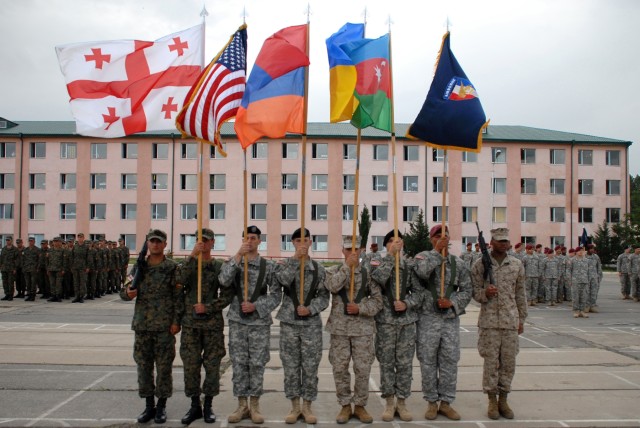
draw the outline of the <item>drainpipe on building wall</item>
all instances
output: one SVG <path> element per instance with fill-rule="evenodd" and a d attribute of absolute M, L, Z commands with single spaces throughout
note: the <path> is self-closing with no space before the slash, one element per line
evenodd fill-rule
<path fill-rule="evenodd" d="M 573 248 L 573 215 L 572 217 L 573 211 L 573 185 L 574 187 L 573 178 L 573 169 L 574 165 L 573 160 L 573 156 L 575 140 L 572 140 L 571 145 L 570 160 L 571 164 L 570 169 L 570 223 L 570 244 Z"/>
<path fill-rule="evenodd" d="M 15 213 L 14 218 L 16 218 L 18 223 L 17 238 L 21 238 L 22 214 L 21 216 L 22 208 L 22 204 L 23 194 L 22 187 L 23 189 L 22 181 L 23 183 L 22 177 L 24 157 L 24 143 L 23 134 L 21 133 L 19 134 L 20 142 L 20 157 L 18 178 L 19 178 L 18 203 L 18 208 Z"/>
<path fill-rule="evenodd" d="M 629 155 L 628 150 L 629 152 L 629 145 L 626 145 L 625 150 L 625 214 L 629 214 L 629 186 L 630 182 L 629 167 Z"/>
<path fill-rule="evenodd" d="M 173 253 L 174 235 L 174 230 L 175 209 L 174 205 L 175 189 L 175 146 L 176 142 L 175 140 L 175 136 L 172 132 L 171 136 L 173 144 L 172 147 L 172 156 L 171 179 L 171 229 L 170 231 L 171 235 L 170 252 Z"/>
<path fill-rule="evenodd" d="M 424 166 L 425 173 L 424 194 L 424 214 L 425 224 L 428 224 L 428 214 L 426 208 L 427 208 L 428 188 L 428 146 L 424 145 L 425 149 L 425 168 Z"/>

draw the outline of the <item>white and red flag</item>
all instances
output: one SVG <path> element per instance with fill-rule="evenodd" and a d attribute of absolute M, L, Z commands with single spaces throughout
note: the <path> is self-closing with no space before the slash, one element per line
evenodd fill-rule
<path fill-rule="evenodd" d="M 174 129 L 175 118 L 181 109 L 186 95 L 198 78 L 203 66 L 204 34 L 204 24 L 161 38 L 154 42 L 134 40 L 122 40 L 69 44 L 55 47 L 70 97 L 70 106 L 76 122 L 77 134 L 105 138 L 115 138 L 146 131 Z"/>

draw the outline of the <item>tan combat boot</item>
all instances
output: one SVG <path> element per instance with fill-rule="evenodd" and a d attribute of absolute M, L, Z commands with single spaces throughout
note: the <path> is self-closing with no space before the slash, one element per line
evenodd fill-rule
<path fill-rule="evenodd" d="M 509 419 L 513 419 L 514 417 L 514 413 L 510 407 L 509 406 L 507 400 L 507 395 L 509 395 L 505 392 L 500 392 L 499 397 L 498 405 L 499 413 L 505 418 Z"/>
<path fill-rule="evenodd" d="M 227 419 L 229 423 L 237 423 L 242 420 L 250 417 L 250 412 L 247 403 L 247 397 L 238 397 L 238 407 L 233 413 L 229 415 Z"/>
<path fill-rule="evenodd" d="M 585 310 L 582 312 L 586 313 L 589 313 L 590 311 L 590 307 L 585 307 Z"/>
<path fill-rule="evenodd" d="M 364 406 L 360 406 L 356 405 L 354 408 L 354 416 L 360 420 L 360 422 L 365 423 L 371 423 L 373 422 L 373 418 L 367 411 Z"/>
<path fill-rule="evenodd" d="M 336 418 L 336 422 L 339 424 L 343 424 L 347 423 L 350 419 L 352 414 L 351 406 L 350 404 L 348 405 L 343 405 L 339 413 Z"/>
<path fill-rule="evenodd" d="M 582 312 L 581 310 L 580 315 L 580 316 L 585 318 L 589 318 L 589 316 L 586 312 Z"/>
<path fill-rule="evenodd" d="M 260 424 L 264 423 L 264 417 L 261 415 L 259 407 L 259 397 L 250 397 L 250 413 L 251 421 L 256 424 Z"/>
<path fill-rule="evenodd" d="M 304 419 L 307 424 L 316 424 L 317 422 L 317 418 L 313 413 L 311 409 L 311 401 L 307 400 L 303 400 L 303 404 L 301 413 L 304 418 Z"/>
<path fill-rule="evenodd" d="M 382 420 L 386 422 L 390 422 L 393 421 L 396 408 L 395 407 L 395 396 L 391 395 L 391 396 L 386 397 L 386 404 L 385 409 L 382 415 Z"/>
<path fill-rule="evenodd" d="M 291 399 L 292 407 L 288 414 L 285 418 L 285 423 L 290 424 L 295 424 L 300 416 L 301 415 L 300 398 L 298 397 L 294 397 L 296 398 Z"/>
<path fill-rule="evenodd" d="M 397 398 L 396 408 L 397 412 L 401 420 L 406 422 L 411 421 L 412 421 L 413 418 L 411 414 L 407 408 L 405 403 L 405 399 L 401 398 Z"/>
<path fill-rule="evenodd" d="M 489 403 L 488 406 L 488 412 L 487 414 L 490 419 L 497 420 L 499 417 L 498 403 L 496 398 L 496 394 L 494 393 L 489 393 L 488 396 Z"/>
<path fill-rule="evenodd" d="M 438 413 L 443 415 L 449 419 L 452 420 L 460 420 L 461 418 L 457 411 L 451 407 L 449 403 L 445 401 L 441 401 Z"/>
<path fill-rule="evenodd" d="M 425 414 L 425 418 L 428 420 L 434 420 L 437 418 L 438 408 L 438 403 L 434 401 L 434 402 L 429 401 L 427 409 Z"/>
<path fill-rule="evenodd" d="M 597 305 L 595 305 L 591 307 L 590 310 L 591 313 L 599 313 L 599 309 L 598 309 Z"/>
<path fill-rule="evenodd" d="M 580 316 L 580 312 L 578 311 L 574 311 L 573 316 L 574 318 L 578 318 Z"/>

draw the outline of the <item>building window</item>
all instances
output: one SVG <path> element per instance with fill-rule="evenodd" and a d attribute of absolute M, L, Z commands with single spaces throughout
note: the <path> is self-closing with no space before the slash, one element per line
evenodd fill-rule
<path fill-rule="evenodd" d="M 180 237 L 180 246 L 181 250 L 185 250 L 188 251 L 192 250 L 195 245 L 197 239 L 195 235 L 181 234 Z"/>
<path fill-rule="evenodd" d="M 210 177 L 210 190 L 225 190 L 226 188 L 226 174 L 210 174 L 209 179 Z"/>
<path fill-rule="evenodd" d="M 463 236 L 462 239 L 462 252 L 464 253 L 466 250 L 466 244 L 468 243 L 475 244 L 477 241 L 477 236 L 473 235 L 475 236 Z"/>
<path fill-rule="evenodd" d="M 225 157 L 220 153 L 220 148 L 216 145 L 211 145 L 210 148 L 210 158 L 213 159 L 220 159 Z M 222 149 L 226 154 L 226 143 L 221 143 Z"/>
<path fill-rule="evenodd" d="M 151 219 L 154 220 L 166 220 L 168 215 L 167 204 L 165 203 L 153 203 L 155 204 L 151 204 Z"/>
<path fill-rule="evenodd" d="M 474 152 L 464 151 L 462 153 L 462 162 L 469 163 L 476 163 L 478 158 L 478 154 Z"/>
<path fill-rule="evenodd" d="M 578 164 L 581 165 L 592 165 L 593 163 L 593 150 L 579 150 L 578 153 Z"/>
<path fill-rule="evenodd" d="M 153 143 L 152 148 L 152 158 L 155 159 L 168 159 L 168 155 L 169 147 L 168 143 Z"/>
<path fill-rule="evenodd" d="M 504 147 L 496 147 L 491 149 L 492 151 L 492 163 L 506 163 L 506 157 L 507 149 Z"/>
<path fill-rule="evenodd" d="M 620 208 L 606 208 L 606 219 L 607 223 L 619 223 L 620 221 L 620 215 L 621 211 Z"/>
<path fill-rule="evenodd" d="M 107 144 L 105 143 L 91 143 L 91 159 L 106 159 L 107 157 Z"/>
<path fill-rule="evenodd" d="M 404 206 L 403 209 L 403 221 L 406 222 L 412 222 L 416 221 L 419 211 L 419 207 L 417 206 Z"/>
<path fill-rule="evenodd" d="M 29 219 L 32 220 L 44 220 L 45 218 L 45 204 L 29 204 Z"/>
<path fill-rule="evenodd" d="M 15 143 L 11 142 L 0 142 L 0 158 L 15 158 L 16 156 L 16 147 Z"/>
<path fill-rule="evenodd" d="M 196 159 L 197 157 L 197 144 L 195 143 L 181 143 L 181 159 Z"/>
<path fill-rule="evenodd" d="M 77 143 L 63 142 L 61 143 L 60 144 L 60 158 L 63 159 L 76 159 L 77 157 Z"/>
<path fill-rule="evenodd" d="M 592 195 L 593 193 L 593 180 L 591 179 L 580 179 L 582 180 L 578 180 L 578 194 L 583 195 Z"/>
<path fill-rule="evenodd" d="M 565 163 L 565 150 L 563 149 L 551 149 L 550 152 L 550 164 L 557 165 L 564 165 Z"/>
<path fill-rule="evenodd" d="M 328 175 L 326 174 L 312 174 L 311 179 L 312 190 L 327 190 L 328 184 Z"/>
<path fill-rule="evenodd" d="M 404 161 L 418 161 L 419 159 L 419 146 L 417 145 L 405 145 L 403 147 Z"/>
<path fill-rule="evenodd" d="M 438 176 L 434 177 L 433 178 L 433 192 L 436 193 L 442 193 L 443 191 L 443 182 L 444 177 Z M 447 192 L 448 190 L 448 177 L 447 179 Z"/>
<path fill-rule="evenodd" d="M 355 160 L 357 156 L 357 148 L 355 144 L 343 144 L 343 159 L 348 160 Z"/>
<path fill-rule="evenodd" d="M 136 235 L 134 234 L 120 234 L 120 238 L 124 239 L 125 244 L 128 248 L 133 249 L 137 248 L 136 243 Z"/>
<path fill-rule="evenodd" d="M 261 142 L 257 142 L 252 145 L 252 158 L 255 159 L 266 159 L 268 154 L 268 148 L 267 143 Z"/>
<path fill-rule="evenodd" d="M 0 189 L 4 190 L 9 189 L 14 189 L 15 187 L 15 174 L 13 173 L 0 173 Z"/>
<path fill-rule="evenodd" d="M 372 220 L 375 221 L 387 221 L 388 215 L 387 216 L 388 211 L 388 207 L 384 205 L 373 205 L 372 208 Z"/>
<path fill-rule="evenodd" d="M 251 219 L 254 220 L 266 220 L 267 212 L 267 205 L 265 204 L 251 204 L 250 208 L 251 210 Z"/>
<path fill-rule="evenodd" d="M 343 190 L 348 191 L 354 191 L 355 189 L 355 175 L 351 174 L 347 174 L 343 175 Z"/>
<path fill-rule="evenodd" d="M 282 174 L 282 189 L 294 190 L 298 188 L 298 178 L 297 174 Z"/>
<path fill-rule="evenodd" d="M 353 209 L 353 205 L 342 205 L 342 218 L 344 221 L 348 221 L 353 220 L 353 215 L 354 211 Z"/>
<path fill-rule="evenodd" d="M 46 157 L 46 147 L 44 142 L 33 142 L 31 143 L 30 144 L 30 157 L 33 158 L 41 158 L 41 159 Z"/>
<path fill-rule="evenodd" d="M 258 251 L 267 251 L 268 246 L 267 242 L 268 236 L 267 234 L 262 233 L 260 237 L 260 241 L 261 241 L 258 247 Z"/>
<path fill-rule="evenodd" d="M 106 218 L 106 204 L 90 204 L 90 219 L 93 220 L 105 220 Z"/>
<path fill-rule="evenodd" d="M 326 221 L 327 219 L 328 209 L 328 205 L 324 204 L 312 204 L 311 207 L 311 220 L 318 221 Z"/>
<path fill-rule="evenodd" d="M 521 163 L 524 164 L 535 164 L 536 153 L 535 149 L 529 148 L 522 148 L 521 151 Z"/>
<path fill-rule="evenodd" d="M 328 250 L 327 235 L 313 235 L 312 240 L 312 251 L 319 252 L 327 252 Z"/>
<path fill-rule="evenodd" d="M 565 208 L 563 207 L 551 207 L 550 210 L 550 221 L 553 222 L 565 222 Z"/>
<path fill-rule="evenodd" d="M 285 159 L 297 159 L 298 157 L 298 143 L 282 143 L 282 158 Z"/>
<path fill-rule="evenodd" d="M 526 223 L 535 223 L 536 221 L 536 207 L 521 207 L 521 222 Z"/>
<path fill-rule="evenodd" d="M 13 219 L 13 204 L 4 203 L 0 203 L 0 220 Z"/>
<path fill-rule="evenodd" d="M 620 151 L 618 150 L 607 150 L 606 153 L 606 165 L 611 166 L 620 166 Z"/>
<path fill-rule="evenodd" d="M 521 242 L 523 245 L 528 244 L 535 245 L 536 243 L 536 237 L 534 236 L 521 236 Z"/>
<path fill-rule="evenodd" d="M 491 181 L 493 181 L 492 190 L 494 194 L 506 194 L 506 178 L 495 178 Z"/>
<path fill-rule="evenodd" d="M 620 180 L 606 180 L 606 194 L 609 195 L 620 195 Z"/>
<path fill-rule="evenodd" d="M 46 175 L 43 173 L 31 173 L 33 174 L 29 174 L 30 184 L 30 189 L 38 190 L 42 190 L 46 189 Z"/>
<path fill-rule="evenodd" d="M 432 211 L 432 221 L 435 222 L 441 222 L 443 221 L 442 216 L 442 206 L 433 206 Z M 445 221 L 448 221 L 448 211 L 449 207 L 446 207 L 445 212 Z"/>
<path fill-rule="evenodd" d="M 550 193 L 552 194 L 559 195 L 563 195 L 565 192 L 565 179 L 550 179 Z"/>
<path fill-rule="evenodd" d="M 107 185 L 106 180 L 106 174 L 104 173 L 92 173 L 90 176 L 90 183 L 91 189 L 98 189 L 98 190 L 102 189 L 106 189 Z"/>
<path fill-rule="evenodd" d="M 197 175 L 195 174 L 181 174 L 180 177 L 180 186 L 181 190 L 196 190 L 197 188 Z"/>
<path fill-rule="evenodd" d="M 373 178 L 373 190 L 376 191 L 387 191 L 388 189 L 388 176 L 386 175 L 374 175 Z"/>
<path fill-rule="evenodd" d="M 593 221 L 593 208 L 579 208 L 578 213 L 578 222 L 581 223 L 592 223 Z"/>
<path fill-rule="evenodd" d="M 507 211 L 506 207 L 495 207 L 493 208 L 492 217 L 492 221 L 495 223 L 506 223 L 507 219 L 506 211 Z"/>
<path fill-rule="evenodd" d="M 263 173 L 252 173 L 251 176 L 251 189 L 258 190 L 267 189 L 267 174 Z"/>
<path fill-rule="evenodd" d="M 284 220 L 296 220 L 297 218 L 297 204 L 282 204 L 281 207 L 281 219 Z"/>
<path fill-rule="evenodd" d="M 63 190 L 72 190 L 76 189 L 76 174 L 74 173 L 61 173 L 60 176 L 60 189 Z"/>
<path fill-rule="evenodd" d="M 388 160 L 389 152 L 389 148 L 387 144 L 374 144 L 373 147 L 373 160 L 384 161 Z"/>
<path fill-rule="evenodd" d="M 312 146 L 312 158 L 315 159 L 327 159 L 328 157 L 328 144 L 324 143 L 313 143 Z"/>
<path fill-rule="evenodd" d="M 520 180 L 521 184 L 521 194 L 536 194 L 536 179 L 534 178 L 524 178 Z"/>
<path fill-rule="evenodd" d="M 168 188 L 168 174 L 162 173 L 158 174 L 152 174 L 151 177 L 151 189 L 154 190 L 167 190 Z"/>
<path fill-rule="evenodd" d="M 563 236 L 551 236 L 550 239 L 550 248 L 554 248 L 556 246 L 564 246 L 565 244 L 565 237 Z"/>
<path fill-rule="evenodd" d="M 477 193 L 477 177 L 462 177 L 462 192 L 465 193 Z"/>
<path fill-rule="evenodd" d="M 434 149 L 436 148 L 432 149 L 432 158 L 433 162 L 443 162 L 444 160 L 444 153 L 445 153 L 443 149 Z"/>
<path fill-rule="evenodd" d="M 181 204 L 180 206 L 181 216 L 181 220 L 192 220 L 197 218 L 197 204 Z"/>
<path fill-rule="evenodd" d="M 121 189 L 126 190 L 133 190 L 137 189 L 137 174 L 122 174 L 121 177 Z"/>
<path fill-rule="evenodd" d="M 138 147 L 137 143 L 122 143 L 122 158 L 127 159 L 137 159 L 138 157 Z"/>
<path fill-rule="evenodd" d="M 135 220 L 137 216 L 137 205 L 135 204 L 121 204 L 121 219 L 126 220 Z"/>
<path fill-rule="evenodd" d="M 214 204 L 210 204 L 210 211 L 209 216 L 211 220 L 224 220 L 226 216 L 226 204 L 224 203 L 212 203 Z"/>
<path fill-rule="evenodd" d="M 215 251 L 225 251 L 226 249 L 226 235 L 224 234 L 214 234 L 214 238 L 215 242 L 213 248 L 211 248 Z"/>
<path fill-rule="evenodd" d="M 63 220 L 72 220 L 76 219 L 76 204 L 74 203 L 64 203 L 60 204 L 60 219 Z"/>
<path fill-rule="evenodd" d="M 281 235 L 281 251 L 293 252 L 295 249 L 291 240 L 291 235 Z"/>
<path fill-rule="evenodd" d="M 462 207 L 462 221 L 465 222 L 470 223 L 468 222 L 473 223 L 477 221 L 477 216 L 478 208 L 476 207 Z"/>
<path fill-rule="evenodd" d="M 418 192 L 418 176 L 403 176 L 403 191 L 406 192 Z"/>

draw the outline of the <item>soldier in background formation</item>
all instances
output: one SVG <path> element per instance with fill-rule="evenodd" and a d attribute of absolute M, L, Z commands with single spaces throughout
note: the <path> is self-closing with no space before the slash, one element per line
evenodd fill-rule
<path fill-rule="evenodd" d="M 38 287 L 38 274 L 41 252 L 40 248 L 35 246 L 35 237 L 28 237 L 28 246 L 22 251 L 22 267 L 26 288 L 26 294 L 25 301 L 35 301 L 35 299 Z"/>
<path fill-rule="evenodd" d="M 586 257 L 589 262 L 589 284 L 587 301 L 585 311 L 585 313 L 591 312 L 595 313 L 599 312 L 597 304 L 597 298 L 601 281 L 603 276 L 602 265 L 599 257 L 595 252 L 595 247 L 591 244 L 587 246 L 587 253 Z"/>
<path fill-rule="evenodd" d="M 363 266 L 364 266 L 370 271 L 372 271 L 380 265 L 382 259 L 382 255 L 378 250 L 378 244 L 373 242 L 370 246 L 371 251 L 364 256 L 361 262 Z"/>
<path fill-rule="evenodd" d="M 0 269 L 4 291 L 4 296 L 1 300 L 8 301 L 12 301 L 14 297 L 16 272 L 17 270 L 19 254 L 17 249 L 13 244 L 13 239 L 10 237 L 5 237 L 5 244 L 0 255 Z"/>
<path fill-rule="evenodd" d="M 617 272 L 620 282 L 622 299 L 626 300 L 631 298 L 631 264 L 630 253 L 632 248 L 633 247 L 629 246 L 623 250 L 625 251 L 617 257 Z"/>
<path fill-rule="evenodd" d="M 640 245 L 636 245 L 634 248 L 634 253 L 630 257 L 631 284 L 631 295 L 633 296 L 633 300 L 637 303 L 640 299 Z"/>
<path fill-rule="evenodd" d="M 585 256 L 585 250 L 583 247 L 579 247 L 574 250 L 575 254 L 570 263 L 569 268 L 571 276 L 571 284 L 573 291 L 573 304 L 574 318 L 582 317 L 589 318 L 587 307 L 588 303 L 588 290 L 590 282 L 590 278 L 591 272 L 589 268 L 589 262 Z"/>
<path fill-rule="evenodd" d="M 541 269 L 545 291 L 545 299 L 547 304 L 554 306 L 558 303 L 558 286 L 562 260 L 557 258 L 554 251 L 550 249 L 545 250 L 546 257 L 542 262 Z"/>
<path fill-rule="evenodd" d="M 26 288 L 26 281 L 24 277 L 23 262 L 23 254 L 25 247 L 21 238 L 16 238 L 16 248 L 18 252 L 18 257 L 16 266 L 15 287 L 17 293 L 15 297 L 20 298 L 25 298 Z"/>

